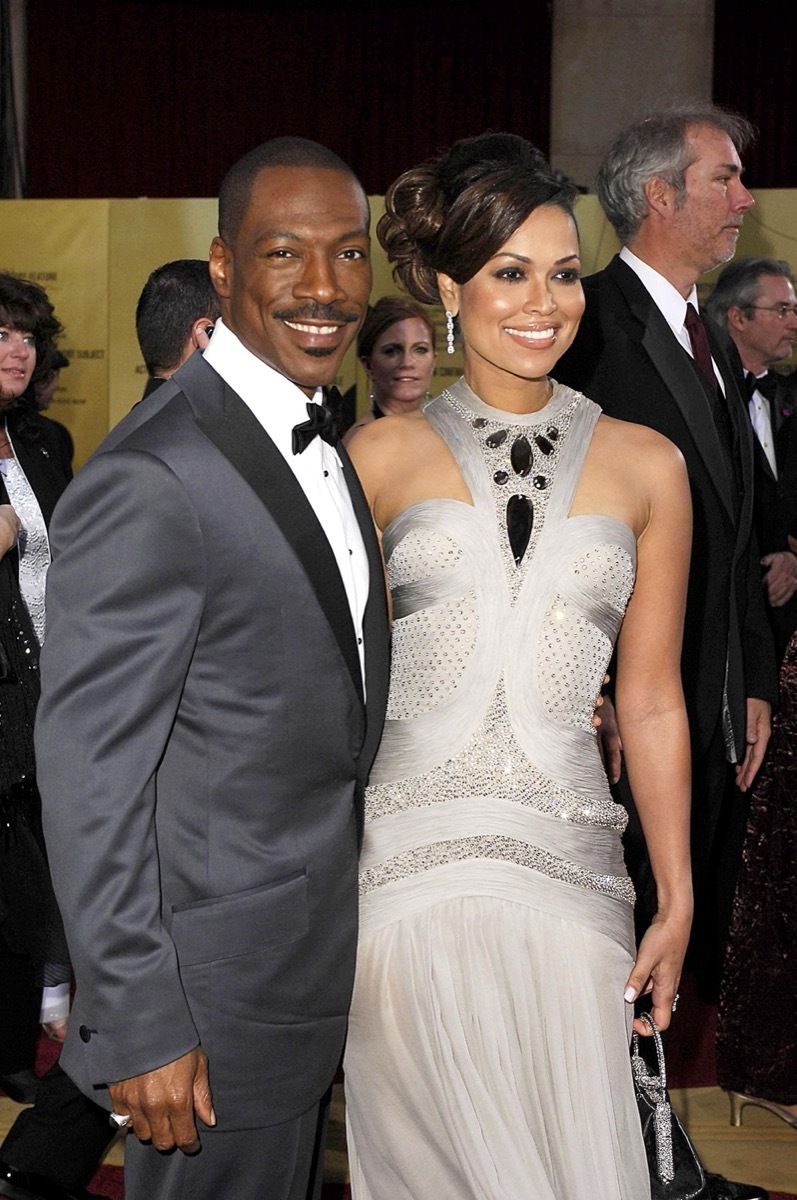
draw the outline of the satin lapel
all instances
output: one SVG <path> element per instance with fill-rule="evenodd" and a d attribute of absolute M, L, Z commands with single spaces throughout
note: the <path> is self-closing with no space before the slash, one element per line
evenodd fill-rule
<path fill-rule="evenodd" d="M 712 355 L 723 379 L 727 409 L 734 431 L 736 461 L 741 465 L 741 479 L 738 483 L 741 489 L 741 507 L 738 529 L 744 530 L 752 519 L 755 442 L 757 438 L 752 428 L 747 404 L 742 392 L 741 381 L 725 349 L 722 335 L 708 316 L 704 314 L 708 338 Z"/>
<path fill-rule="evenodd" d="M 246 481 L 268 510 L 299 559 L 339 645 L 358 695 L 362 701 L 362 678 L 352 618 L 345 590 L 333 552 L 313 510 L 282 455 L 244 402 L 208 365 L 203 362 L 190 372 L 184 367 L 178 381 L 193 409 L 197 425 Z M 216 415 L 198 415 L 209 410 L 202 398 L 208 387 L 219 387 L 222 394 L 221 412 Z"/>
<path fill-rule="evenodd" d="M 754 452 L 754 457 L 757 468 L 775 483 L 776 479 L 764 450 L 754 430 L 753 432 Z"/>
<path fill-rule="evenodd" d="M 709 401 L 686 351 L 681 346 L 656 305 L 634 272 L 621 260 L 615 259 L 606 270 L 612 274 L 633 314 L 642 327 L 641 343 L 678 407 L 707 468 L 710 477 L 729 514 L 734 517 L 732 486 L 714 423 Z"/>
<path fill-rule="evenodd" d="M 375 753 L 383 722 L 387 696 L 389 661 L 389 639 L 386 588 L 382 558 L 370 510 L 358 477 L 345 448 L 340 444 L 337 448 L 343 467 L 355 514 L 359 523 L 368 559 L 369 571 L 369 593 L 364 618 L 366 700 L 368 717 L 366 740 L 362 754 L 363 760 L 370 762 L 368 755 Z"/>

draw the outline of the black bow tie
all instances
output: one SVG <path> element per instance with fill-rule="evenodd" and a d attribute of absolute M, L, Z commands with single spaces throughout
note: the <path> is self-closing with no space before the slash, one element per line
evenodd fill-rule
<path fill-rule="evenodd" d="M 294 454 L 301 454 L 317 435 L 333 447 L 338 441 L 338 420 L 329 407 L 311 402 L 306 405 L 308 420 L 293 427 L 292 434 L 292 449 Z M 337 389 L 329 389 L 327 393 L 337 392 Z M 328 394 L 328 398 L 334 400 L 334 397 Z"/>
<path fill-rule="evenodd" d="M 768 371 L 762 376 L 757 378 L 752 372 L 747 372 L 745 378 L 747 389 L 748 398 L 752 398 L 753 392 L 757 391 L 770 401 L 775 399 L 777 394 L 779 379 L 778 374 L 772 371 Z"/>

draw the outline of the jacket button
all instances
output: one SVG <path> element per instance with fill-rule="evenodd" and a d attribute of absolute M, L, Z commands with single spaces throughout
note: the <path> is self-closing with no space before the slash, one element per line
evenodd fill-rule
<path fill-rule="evenodd" d="M 81 1025 L 79 1028 L 79 1035 L 81 1039 L 84 1043 L 88 1043 L 91 1039 L 92 1031 L 85 1025 Z"/>

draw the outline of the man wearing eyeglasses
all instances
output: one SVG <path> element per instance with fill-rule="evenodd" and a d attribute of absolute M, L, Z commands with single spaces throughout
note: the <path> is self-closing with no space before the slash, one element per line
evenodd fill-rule
<path fill-rule="evenodd" d="M 750 419 L 755 435 L 755 518 L 763 565 L 765 593 L 779 661 L 797 624 L 797 422 L 792 415 L 797 409 L 797 373 L 782 373 L 771 369 L 773 365 L 791 356 L 797 334 L 797 305 L 789 262 L 769 258 L 744 258 L 731 263 L 720 275 L 707 307 L 713 318 L 728 331 L 738 351 L 744 373 Z"/>

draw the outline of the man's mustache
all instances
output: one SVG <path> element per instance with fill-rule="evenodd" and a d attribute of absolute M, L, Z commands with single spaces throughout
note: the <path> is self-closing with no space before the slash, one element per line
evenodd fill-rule
<path fill-rule="evenodd" d="M 317 305 L 305 305 L 297 309 L 276 311 L 273 315 L 277 320 L 300 322 L 304 320 L 312 320 L 333 323 L 341 323 L 346 324 L 355 322 L 359 320 L 359 314 L 343 311 L 332 305 L 325 306 Z"/>

